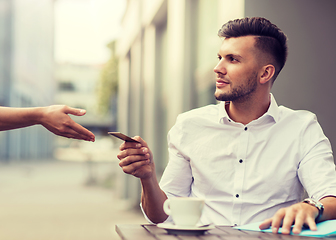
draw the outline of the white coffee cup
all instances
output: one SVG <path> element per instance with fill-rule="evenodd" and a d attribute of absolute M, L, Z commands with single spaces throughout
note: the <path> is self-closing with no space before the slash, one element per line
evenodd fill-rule
<path fill-rule="evenodd" d="M 171 198 L 166 200 L 164 203 L 163 208 L 166 214 L 172 216 L 175 225 L 185 227 L 193 227 L 196 225 L 200 218 L 203 210 L 204 204 L 204 200 L 199 198 L 189 197 L 174 197 L 176 198 Z"/>

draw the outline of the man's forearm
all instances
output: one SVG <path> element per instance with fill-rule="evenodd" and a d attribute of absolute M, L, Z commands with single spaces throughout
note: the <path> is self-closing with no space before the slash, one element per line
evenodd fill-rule
<path fill-rule="evenodd" d="M 166 194 L 161 190 L 158 184 L 155 173 L 151 178 L 147 179 L 141 179 L 142 189 L 143 189 L 141 199 L 143 209 L 145 212 L 148 218 L 154 223 L 160 223 L 166 220 L 168 216 L 167 216 L 163 210 L 163 204 L 164 202 L 167 198 Z"/>
<path fill-rule="evenodd" d="M 331 196 L 329 197 L 330 196 L 323 198 L 319 201 L 324 205 L 324 209 L 323 214 L 321 217 L 320 221 L 330 220 L 332 219 L 336 219 L 336 197 Z"/>

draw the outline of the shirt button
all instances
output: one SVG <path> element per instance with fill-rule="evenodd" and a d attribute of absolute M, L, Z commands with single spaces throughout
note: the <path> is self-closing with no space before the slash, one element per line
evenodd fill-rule
<path fill-rule="evenodd" d="M 239 163 L 243 163 L 243 160 L 241 159 L 240 158 Z"/>
<path fill-rule="evenodd" d="M 248 128 L 246 127 L 244 129 L 246 132 Z"/>
<path fill-rule="evenodd" d="M 235 198 L 239 198 L 239 194 L 234 195 L 237 197 Z"/>

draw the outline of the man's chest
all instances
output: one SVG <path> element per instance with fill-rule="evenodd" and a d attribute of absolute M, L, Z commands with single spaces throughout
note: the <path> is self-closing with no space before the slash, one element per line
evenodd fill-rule
<path fill-rule="evenodd" d="M 190 165 L 194 181 L 194 186 L 206 192 L 227 192 L 242 191 L 247 192 L 252 191 L 256 191 L 261 193 L 270 189 L 274 186 L 281 188 L 286 192 L 291 190 L 291 186 L 298 184 L 297 171 L 300 160 L 300 144 L 297 138 L 286 137 L 288 133 L 284 132 L 271 135 L 270 131 L 253 131 L 253 129 L 225 132 L 214 131 L 211 133 L 212 139 L 199 138 L 193 141 L 192 146 L 186 152 L 190 161 Z"/>

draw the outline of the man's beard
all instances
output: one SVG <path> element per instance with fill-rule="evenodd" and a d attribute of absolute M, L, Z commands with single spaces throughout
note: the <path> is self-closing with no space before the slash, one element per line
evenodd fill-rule
<path fill-rule="evenodd" d="M 254 75 L 249 78 L 247 84 L 245 85 L 241 85 L 237 87 L 232 89 L 232 91 L 227 93 L 217 94 L 215 92 L 215 98 L 219 101 L 234 101 L 239 102 L 243 101 L 248 100 L 252 93 L 256 90 L 257 86 L 257 80 L 256 82 L 257 77 L 257 73 L 254 74 Z"/>

